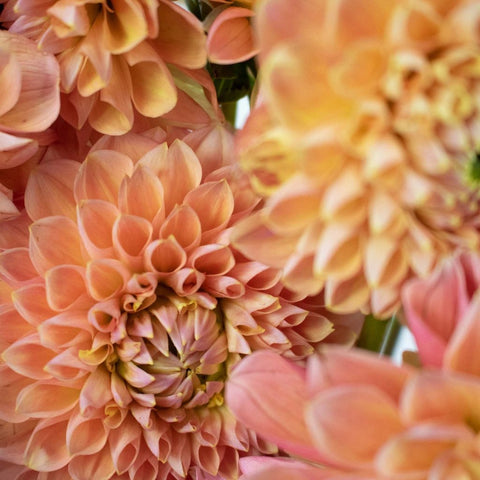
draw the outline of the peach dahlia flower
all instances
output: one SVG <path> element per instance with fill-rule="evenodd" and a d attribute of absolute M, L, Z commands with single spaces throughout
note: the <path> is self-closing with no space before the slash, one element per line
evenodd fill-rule
<path fill-rule="evenodd" d="M 302 308 L 302 298 L 285 291 L 279 281 L 279 272 L 256 262 L 247 260 L 229 245 L 230 227 L 253 209 L 258 201 L 239 174 L 227 166 L 212 173 L 202 182 L 202 166 L 191 149 L 181 141 L 159 144 L 144 153 L 149 140 L 132 134 L 126 139 L 119 137 L 101 139 L 82 164 L 66 160 L 54 160 L 41 164 L 30 176 L 25 195 L 26 214 L 7 223 L 0 233 L 0 300 L 0 349 L 3 353 L 0 373 L 0 460 L 7 462 L 0 472 L 18 471 L 12 479 L 132 480 L 237 478 L 239 456 L 276 452 L 272 445 L 261 440 L 233 417 L 224 401 L 224 384 L 232 366 L 242 357 L 257 349 L 270 349 L 290 358 L 303 359 L 332 331 L 332 324 L 323 315 Z M 117 149 L 104 149 L 113 144 Z"/>
<path fill-rule="evenodd" d="M 44 1 L 6 0 L 0 19 L 13 32 L 19 33 L 35 40 L 42 50 L 55 54 L 60 65 L 62 91 L 65 95 L 62 108 L 62 116 L 80 128 L 87 119 L 91 126 L 102 133 L 117 135 L 124 133 L 131 129 L 136 112 L 148 117 L 158 117 L 169 111 L 176 105 L 177 93 L 173 77 L 166 63 L 192 69 L 204 67 L 206 59 L 205 39 L 201 23 L 190 13 L 169 0 L 96 1 L 52 0 Z"/>
<path fill-rule="evenodd" d="M 477 479 L 480 471 L 480 406 L 478 399 L 480 392 L 480 380 L 478 376 L 457 374 L 438 370 L 415 371 L 407 367 L 399 367 L 382 358 L 362 351 L 338 349 L 330 347 L 308 359 L 306 368 L 301 368 L 271 352 L 257 352 L 242 361 L 233 371 L 226 389 L 226 399 L 235 415 L 248 426 L 290 453 L 295 459 L 260 458 L 250 457 L 241 460 L 242 480 L 270 480 L 274 478 L 293 480 L 320 480 L 327 479 L 350 480 L 437 480 Z"/>
<path fill-rule="evenodd" d="M 398 308 L 400 288 L 409 277 L 427 275 L 440 259 L 458 247 L 478 248 L 478 156 L 480 144 L 480 36 L 479 32 L 480 6 L 477 0 L 420 0 L 416 2 L 372 0 L 358 0 L 354 6 L 347 0 L 265 0 L 257 13 L 261 64 L 261 100 L 238 139 L 240 162 L 251 175 L 258 190 L 268 197 L 263 211 L 240 226 L 234 243 L 248 256 L 283 269 L 287 286 L 312 294 L 325 287 L 328 307 L 342 312 L 360 309 L 385 317 Z"/>
<path fill-rule="evenodd" d="M 18 210 L 13 201 L 13 189 L 2 184 L 2 174 L 4 170 L 12 169 L 23 164 L 36 155 L 40 147 L 51 142 L 55 136 L 48 129 L 58 116 L 60 108 L 59 77 L 58 64 L 52 55 L 39 52 L 34 42 L 21 36 L 0 30 L 0 90 L 2 94 L 0 102 L 0 219 L 18 214 Z"/>

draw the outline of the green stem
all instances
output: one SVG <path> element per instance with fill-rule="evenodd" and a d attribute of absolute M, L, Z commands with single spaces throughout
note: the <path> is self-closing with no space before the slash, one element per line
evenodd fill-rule
<path fill-rule="evenodd" d="M 394 314 L 389 320 L 379 320 L 371 315 L 365 317 L 365 322 L 358 340 L 356 346 L 373 352 L 377 352 L 381 355 L 390 355 L 395 345 L 401 327 Z"/>
<path fill-rule="evenodd" d="M 226 102 L 222 103 L 221 108 L 228 123 L 235 127 L 236 114 L 237 110 L 237 102 Z"/>

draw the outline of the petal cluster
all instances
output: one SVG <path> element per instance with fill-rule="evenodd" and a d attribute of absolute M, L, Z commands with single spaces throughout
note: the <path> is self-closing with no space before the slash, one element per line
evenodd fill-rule
<path fill-rule="evenodd" d="M 48 0 L 44 2 L 9 0 L 5 4 L 0 20 L 13 32 L 21 34 L 34 40 L 42 50 L 55 54 L 60 66 L 61 86 L 63 94 L 61 115 L 76 128 L 81 128 L 87 121 L 95 129 L 105 134 L 118 135 L 131 130 L 136 115 L 140 114 L 147 117 L 158 117 L 172 110 L 177 101 L 177 90 L 167 63 L 184 68 L 195 69 L 203 67 L 206 61 L 205 40 L 202 26 L 193 15 L 169 0 L 97 1 Z"/>
<path fill-rule="evenodd" d="M 231 226 L 254 209 L 258 201 L 242 174 L 227 165 L 202 179 L 202 166 L 192 150 L 182 141 L 159 144 L 133 133 L 125 139 L 102 139 L 81 163 L 64 159 L 43 162 L 31 174 L 25 194 L 26 214 L 2 225 L 0 265 L 1 284 L 0 324 L 2 353 L 0 419 L 19 434 L 2 440 L 0 458 L 27 469 L 17 477 L 42 471 L 42 478 L 72 478 L 76 480 L 127 478 L 131 480 L 237 478 L 239 457 L 246 455 L 275 452 L 273 445 L 261 440 L 233 417 L 224 400 L 224 384 L 233 365 L 250 352 L 264 348 L 298 360 L 312 353 L 333 328 L 319 304 L 283 289 L 277 270 L 245 258 L 230 245 Z"/>
<path fill-rule="evenodd" d="M 258 103 L 237 141 L 241 164 L 249 171 L 258 190 L 268 198 L 263 211 L 240 226 L 234 242 L 247 255 L 283 269 L 287 286 L 312 294 L 324 288 L 328 306 L 337 311 L 363 310 L 384 317 L 399 307 L 401 287 L 409 277 L 427 275 L 441 259 L 457 247 L 472 248 L 478 247 L 478 180 L 476 172 L 480 116 L 477 98 L 480 85 L 479 66 L 478 2 L 466 0 L 447 2 L 422 1 L 410 2 L 362 0 L 352 9 L 349 1 L 312 1 L 268 0 L 262 3 L 257 14 L 262 76 Z"/>
<path fill-rule="evenodd" d="M 57 118 L 60 108 L 59 75 L 59 68 L 55 59 L 52 55 L 39 52 L 34 42 L 19 35 L 4 31 L 0 31 L 0 88 L 2 92 L 2 99 L 0 103 L 0 171 L 14 168 L 25 163 L 37 153 L 39 146 L 51 142 L 51 136 L 46 131 Z M 19 213 L 13 201 L 13 193 L 11 188 L 5 187 L 0 182 L 0 219 L 5 218 Z"/>

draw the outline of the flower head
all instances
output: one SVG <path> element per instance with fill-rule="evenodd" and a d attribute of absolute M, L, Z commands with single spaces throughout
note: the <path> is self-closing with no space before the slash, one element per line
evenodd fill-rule
<path fill-rule="evenodd" d="M 471 0 L 447 2 L 422 1 L 411 2 L 360 0 L 353 10 L 349 2 L 269 0 L 262 3 L 257 14 L 261 64 L 261 98 L 238 140 L 239 159 L 252 176 L 254 184 L 267 198 L 264 211 L 240 226 L 234 243 L 247 255 L 284 269 L 286 285 L 312 294 L 325 288 L 328 307 L 340 311 L 366 310 L 384 317 L 399 307 L 400 289 L 408 277 L 428 275 L 440 259 L 459 246 L 471 248 L 478 246 L 478 189 L 475 185 L 480 119 L 477 98 L 480 86 L 478 30 L 474 29 L 480 14 L 477 2 Z"/>
<path fill-rule="evenodd" d="M 275 451 L 272 445 L 260 440 L 232 416 L 224 401 L 224 383 L 233 364 L 256 349 L 270 349 L 297 360 L 308 356 L 332 330 L 332 323 L 319 313 L 303 308 L 303 297 L 289 293 L 279 282 L 279 271 L 245 259 L 229 243 L 230 227 L 254 209 L 258 201 L 243 177 L 228 165 L 202 179 L 202 166 L 192 150 L 182 141 L 158 144 L 147 137 L 131 133 L 126 137 L 102 138 L 82 164 L 62 159 L 41 163 L 30 176 L 25 195 L 26 214 L 11 222 L 0 234 L 0 274 L 4 280 L 0 283 L 14 301 L 1 304 L 0 319 L 2 342 L 0 418 L 23 428 L 21 438 L 7 443 L 11 453 L 6 459 L 34 470 L 77 480 L 128 475 L 130 479 L 236 478 L 239 455 Z"/>
<path fill-rule="evenodd" d="M 204 33 L 200 22 L 190 13 L 169 0 L 99 1 L 95 2 L 63 0 L 51 0 L 44 2 L 8 0 L 0 19 L 9 26 L 9 31 L 19 33 L 35 40 L 42 50 L 55 54 L 60 65 L 61 87 L 63 93 L 62 116 L 80 129 L 87 120 L 91 126 L 102 133 L 117 135 L 127 132 L 132 128 L 135 115 L 141 114 L 147 117 L 158 117 L 173 109 L 177 100 L 177 92 L 172 75 L 166 64 L 193 69 L 204 67 L 206 59 Z"/>
<path fill-rule="evenodd" d="M 309 357 L 306 368 L 301 368 L 271 352 L 257 352 L 242 361 L 232 373 L 227 389 L 226 398 L 238 418 L 298 459 L 291 460 L 265 459 L 246 458 L 242 461 L 243 479 L 266 480 L 285 469 L 294 480 L 333 478 L 341 480 L 369 480 L 437 478 L 443 480 L 455 478 L 476 478 L 479 469 L 478 450 L 480 412 L 478 406 L 480 382 L 478 376 L 462 375 L 440 371 L 415 371 L 407 367 L 398 367 L 381 358 L 363 352 L 326 348 L 321 354 Z M 294 388 L 285 392 L 284 378 L 292 383 Z M 278 391 L 284 391 L 285 404 L 278 400 Z M 303 457 L 309 464 L 301 463 Z"/>

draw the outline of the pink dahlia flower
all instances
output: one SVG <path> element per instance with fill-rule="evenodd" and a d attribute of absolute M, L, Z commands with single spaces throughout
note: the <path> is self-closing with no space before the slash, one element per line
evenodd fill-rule
<path fill-rule="evenodd" d="M 423 280 L 415 279 L 407 283 L 402 292 L 402 299 L 407 323 L 415 338 L 420 359 L 424 366 L 443 367 L 480 375 L 480 370 L 476 370 L 475 360 L 477 349 L 476 344 L 479 334 L 477 324 L 480 305 L 478 290 L 480 283 L 480 258 L 475 254 L 467 254 L 463 253 L 447 260 L 428 278 Z"/>
<path fill-rule="evenodd" d="M 208 57 L 211 62 L 218 64 L 231 64 L 241 62 L 250 59 L 258 53 L 252 25 L 252 20 L 255 15 L 253 9 L 256 0 L 217 0 L 212 2 L 215 6 L 205 20 L 208 30 L 207 47 Z"/>
<path fill-rule="evenodd" d="M 229 240 L 231 227 L 254 208 L 258 201 L 243 177 L 229 166 L 212 173 L 202 181 L 202 166 L 192 150 L 182 141 L 146 148 L 151 140 L 131 133 L 129 137 L 103 138 L 82 163 L 55 159 L 41 164 L 30 176 L 25 195 L 26 214 L 8 222 L 0 232 L 0 300 L 0 349 L 4 361 L 0 368 L 0 418 L 12 435 L 0 436 L 0 461 L 9 462 L 1 472 L 21 471 L 10 479 L 127 479 L 133 480 L 237 478 L 239 456 L 275 452 L 274 446 L 261 440 L 233 417 L 224 400 L 224 384 L 234 364 L 254 350 L 268 349 L 298 360 L 310 355 L 332 330 L 332 323 L 319 313 L 301 307 L 309 302 L 285 290 L 279 282 L 279 271 L 246 259 L 231 247 Z"/>
<path fill-rule="evenodd" d="M 477 376 L 461 375 L 439 371 L 415 371 L 407 367 L 398 367 L 383 359 L 361 351 L 326 348 L 321 354 L 310 357 L 305 369 L 271 352 L 257 352 L 240 363 L 233 371 L 226 388 L 226 399 L 235 415 L 248 426 L 277 444 L 296 459 L 245 458 L 241 460 L 242 480 L 269 480 L 273 478 L 300 480 L 308 479 L 371 480 L 409 480 L 477 478 L 480 466 L 478 449 L 480 412 L 478 397 L 480 393 L 480 380 Z"/>
<path fill-rule="evenodd" d="M 52 134 L 46 131 L 57 118 L 60 108 L 59 79 L 59 68 L 55 58 L 51 55 L 39 52 L 34 42 L 15 34 L 0 30 L 0 87 L 2 94 L 0 105 L 0 178 L 4 171 L 22 165 L 36 155 L 41 145 L 46 145 L 52 141 Z M 14 192 L 11 187 L 0 184 L 0 219 L 18 214 L 17 208 L 13 201 Z"/>
<path fill-rule="evenodd" d="M 166 64 L 194 69 L 203 67 L 206 60 L 205 37 L 201 23 L 191 14 L 170 0 L 96 1 L 51 0 L 39 3 L 34 1 L 7 0 L 0 18 L 10 31 L 22 34 L 36 41 L 41 50 L 56 54 L 60 67 L 62 92 L 69 98 L 64 103 L 62 114 L 69 122 L 76 114 L 80 128 L 87 119 L 91 126 L 102 133 L 117 135 L 124 133 L 131 129 L 136 112 L 148 117 L 158 117 L 171 110 L 177 102 L 177 92 L 172 74 Z"/>
<path fill-rule="evenodd" d="M 241 164 L 249 171 L 258 190 L 268 198 L 262 212 L 240 225 L 233 242 L 248 256 L 283 269 L 287 286 L 313 294 L 324 288 L 328 307 L 343 312 L 359 309 L 388 317 L 399 306 L 401 287 L 408 278 L 427 275 L 441 259 L 459 247 L 478 248 L 478 150 L 480 131 L 479 89 L 479 3 L 475 0 L 434 1 L 422 0 L 412 2 L 373 0 L 360 0 L 353 5 L 347 0 L 267 0 L 261 3 L 257 13 L 261 66 L 261 101 L 237 140 Z"/>

